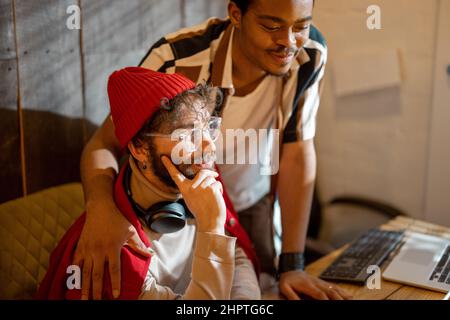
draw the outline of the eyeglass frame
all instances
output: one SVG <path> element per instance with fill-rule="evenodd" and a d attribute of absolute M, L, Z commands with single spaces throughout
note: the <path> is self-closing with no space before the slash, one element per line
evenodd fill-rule
<path fill-rule="evenodd" d="M 208 132 L 208 136 L 210 137 L 213 142 L 216 141 L 219 135 L 217 135 L 214 139 L 208 131 L 212 129 L 209 127 L 211 122 L 214 121 L 217 123 L 217 129 L 215 130 L 220 130 L 221 123 L 222 121 L 222 117 L 210 116 L 207 122 L 207 126 L 202 127 L 202 138 L 205 131 Z M 192 138 L 192 133 L 193 131 L 197 129 L 194 124 L 194 128 L 179 128 L 174 130 L 171 134 L 151 133 L 147 133 L 143 134 L 146 136 L 157 137 L 169 138 L 173 141 L 175 141 L 172 136 L 174 132 L 178 130 L 182 131 L 190 131 L 191 133 L 191 134 L 186 134 L 185 137 L 189 137 L 190 135 Z M 177 141 L 179 142 L 185 142 L 185 140 L 178 137 Z M 204 128 L 208 127 L 206 130 Z M 191 138 L 191 142 L 193 142 L 192 140 Z"/>

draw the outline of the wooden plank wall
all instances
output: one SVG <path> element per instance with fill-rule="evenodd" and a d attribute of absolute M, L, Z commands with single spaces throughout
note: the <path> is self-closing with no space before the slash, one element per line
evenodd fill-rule
<path fill-rule="evenodd" d="M 82 45 L 85 75 L 86 111 L 86 119 L 90 122 L 88 135 L 92 134 L 92 129 L 103 121 L 109 112 L 107 93 L 106 89 L 108 76 L 116 69 L 131 65 L 137 65 L 146 52 L 157 39 L 165 33 L 178 29 L 182 26 L 180 16 L 180 0 L 168 0 L 148 1 L 136 0 L 122 1 L 100 0 L 95 1 L 87 0 L 81 0 L 81 5 L 83 20 L 83 47 Z M 160 17 L 164 11 L 174 7 L 178 9 L 170 19 L 164 19 Z"/>
<path fill-rule="evenodd" d="M 46 0 L 40 1 L 18 0 L 0 0 L 0 164 L 2 168 L 0 175 L 0 203 L 27 194 L 52 186 L 73 181 L 79 181 L 79 160 L 82 148 L 97 127 L 109 113 L 106 87 L 108 75 L 114 70 L 130 65 L 137 65 L 153 43 L 163 35 L 185 26 L 196 24 L 212 16 L 225 17 L 227 0 Z M 66 26 L 68 5 L 78 5 L 81 10 L 81 30 L 69 30 Z"/>
<path fill-rule="evenodd" d="M 22 194 L 22 181 L 20 151 L 20 136 L 17 87 L 18 85 L 17 77 L 16 48 L 15 49 L 13 6 L 12 0 L 0 0 L 0 101 L 0 163 L 2 170 L 0 170 L 0 203 L 4 199 L 11 199 Z"/>
<path fill-rule="evenodd" d="M 23 121 L 24 152 L 26 179 L 26 191 L 30 193 L 64 182 L 79 180 L 79 159 L 83 144 L 82 124 L 83 112 L 79 42 L 79 31 L 66 29 L 66 8 L 70 5 L 78 3 L 73 0 L 51 0 L 37 1 L 15 0 L 15 15 L 18 58 L 19 65 L 20 93 Z"/>
<path fill-rule="evenodd" d="M 184 12 L 185 16 L 185 25 L 189 26 L 197 24 L 202 22 L 209 17 L 213 17 L 224 18 L 227 14 L 226 10 L 228 1 L 220 0 L 185 0 L 185 8 Z"/>

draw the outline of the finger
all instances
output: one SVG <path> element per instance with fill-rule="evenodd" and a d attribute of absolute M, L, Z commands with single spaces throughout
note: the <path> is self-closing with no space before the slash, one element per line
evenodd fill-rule
<path fill-rule="evenodd" d="M 216 181 L 210 186 L 213 188 L 218 191 L 222 194 L 223 194 L 223 187 L 221 182 L 217 181 Z"/>
<path fill-rule="evenodd" d="M 96 300 L 100 300 L 102 297 L 103 281 L 104 269 L 106 260 L 102 259 L 98 259 L 97 261 L 94 261 L 93 268 L 92 276 L 93 294 L 93 299 Z"/>
<path fill-rule="evenodd" d="M 197 173 L 197 174 L 193 180 L 192 187 L 193 188 L 197 188 L 202 182 L 205 178 L 210 177 L 214 177 L 212 178 L 218 177 L 218 173 L 217 172 L 210 170 L 204 169 Z"/>
<path fill-rule="evenodd" d="M 282 293 L 290 300 L 301 300 L 297 293 L 289 286 L 282 286 L 284 287 L 280 288 Z"/>
<path fill-rule="evenodd" d="M 328 296 L 327 295 L 323 290 L 318 287 L 314 285 L 312 285 L 302 289 L 302 293 L 303 292 L 312 298 L 318 300 L 329 300 Z M 298 290 L 299 290 L 299 288 L 295 288 Z"/>
<path fill-rule="evenodd" d="M 206 177 L 201 184 L 201 188 L 205 189 L 207 188 L 216 182 L 216 180 L 214 178 L 210 177 Z"/>
<path fill-rule="evenodd" d="M 343 300 L 347 296 L 344 291 L 337 286 L 325 281 L 321 281 L 316 284 L 327 294 L 327 295 L 330 299 L 339 300 Z"/>
<path fill-rule="evenodd" d="M 338 291 L 334 288 L 333 288 L 326 290 L 328 298 L 332 300 L 344 300 L 344 297 L 340 295 Z"/>
<path fill-rule="evenodd" d="M 109 266 L 109 271 L 111 279 L 113 298 L 116 299 L 120 296 L 121 284 L 121 267 L 120 254 L 120 250 L 117 252 L 115 252 L 111 254 L 108 258 Z"/>
<path fill-rule="evenodd" d="M 353 299 L 353 295 L 348 292 L 348 291 L 341 288 L 337 286 L 336 285 L 335 290 L 337 290 L 340 295 L 346 300 L 348 300 Z"/>
<path fill-rule="evenodd" d="M 163 156 L 162 155 L 161 160 L 163 164 L 166 168 L 168 170 L 169 174 L 179 188 L 182 186 L 183 182 L 187 179 L 175 166 L 167 156 Z"/>
<path fill-rule="evenodd" d="M 85 259 L 83 264 L 82 279 L 82 292 L 81 299 L 83 300 L 87 300 L 89 299 L 89 295 L 91 282 L 91 276 L 92 268 L 93 262 L 92 264 L 92 259 Z"/>
<path fill-rule="evenodd" d="M 126 243 L 127 246 L 131 249 L 137 253 L 150 258 L 152 250 L 149 248 L 147 248 L 140 238 L 136 231 L 134 231 L 133 235 L 130 237 Z"/>
<path fill-rule="evenodd" d="M 82 268 L 83 264 L 84 258 L 81 254 L 79 254 L 76 252 L 75 251 L 74 257 L 72 263 L 73 265 L 77 265 L 78 267 Z"/>

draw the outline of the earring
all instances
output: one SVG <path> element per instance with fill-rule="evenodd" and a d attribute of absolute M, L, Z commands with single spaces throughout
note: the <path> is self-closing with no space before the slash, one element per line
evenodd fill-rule
<path fill-rule="evenodd" d="M 147 168 L 147 166 L 146 161 L 143 161 L 142 165 L 141 163 L 141 168 L 142 170 L 146 170 Z"/>

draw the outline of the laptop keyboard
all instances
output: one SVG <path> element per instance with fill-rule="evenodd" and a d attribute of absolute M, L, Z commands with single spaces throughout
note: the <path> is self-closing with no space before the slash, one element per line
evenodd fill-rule
<path fill-rule="evenodd" d="M 430 277 L 430 280 L 436 282 L 450 284 L 450 275 L 449 277 L 450 269 L 450 246 L 447 246 L 447 247 L 438 264 L 437 264 Z"/>
<path fill-rule="evenodd" d="M 380 266 L 382 263 L 397 246 L 403 237 L 404 231 L 391 231 L 376 229 L 371 229 L 356 240 L 320 275 L 321 279 L 333 281 L 346 281 L 360 284 L 364 284 L 370 275 L 367 271 L 368 267 L 373 265 Z"/>

